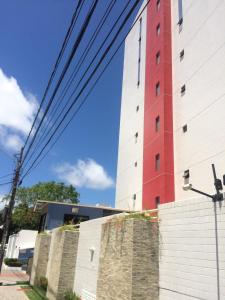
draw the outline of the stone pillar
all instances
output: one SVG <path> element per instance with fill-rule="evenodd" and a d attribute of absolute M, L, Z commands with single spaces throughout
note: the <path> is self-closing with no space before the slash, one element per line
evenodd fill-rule
<path fill-rule="evenodd" d="M 41 233 L 37 236 L 36 240 L 32 266 L 30 282 L 31 285 L 38 285 L 40 276 L 41 277 L 46 277 L 47 266 L 48 262 L 50 245 L 51 241 L 51 234 Z"/>
<path fill-rule="evenodd" d="M 157 300 L 158 298 L 159 271 L 158 262 L 158 224 L 139 218 L 141 219 L 128 219 L 111 221 L 110 223 L 103 224 L 101 240 L 101 251 L 99 265 L 99 270 L 97 288 L 97 300 L 113 300 L 117 299 L 124 300 L 142 300 L 146 299 L 151 300 Z"/>
<path fill-rule="evenodd" d="M 67 230 L 63 230 L 63 228 L 58 228 L 54 230 L 53 229 L 52 238 L 48 268 L 48 284 L 47 295 L 46 295 L 49 300 L 60 300 L 64 299 L 65 292 L 70 289 L 73 289 L 74 281 L 77 252 L 79 235 L 79 231 Z"/>

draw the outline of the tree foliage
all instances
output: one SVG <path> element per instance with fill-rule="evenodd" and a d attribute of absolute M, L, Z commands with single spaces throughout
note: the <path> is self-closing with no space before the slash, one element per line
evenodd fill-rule
<path fill-rule="evenodd" d="M 68 186 L 63 183 L 59 183 L 52 181 L 50 182 L 41 182 L 30 187 L 20 187 L 17 192 L 16 199 L 16 204 L 12 216 L 12 220 L 10 229 L 10 233 L 17 232 L 22 229 L 38 230 L 39 220 L 40 216 L 38 212 L 34 212 L 34 206 L 37 200 L 53 201 L 57 202 L 74 203 L 79 203 L 79 194 L 76 190 L 72 185 L 68 185 Z M 9 199 L 9 196 L 6 196 L 3 200 Z"/>

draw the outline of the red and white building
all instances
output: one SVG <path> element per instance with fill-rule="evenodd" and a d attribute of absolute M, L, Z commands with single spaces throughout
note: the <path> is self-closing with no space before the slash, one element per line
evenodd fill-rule
<path fill-rule="evenodd" d="M 225 16 L 225 0 L 151 0 L 126 40 L 125 47 L 123 82 L 118 159 L 116 194 L 116 207 L 135 210 L 155 208 L 158 204 L 195 197 L 193 192 L 186 192 L 182 189 L 184 171 L 189 170 L 190 180 L 194 187 L 201 189 L 209 193 L 213 192 L 213 179 L 210 164 L 215 163 L 219 177 L 225 172 Z M 142 7 L 146 4 L 145 0 Z"/>

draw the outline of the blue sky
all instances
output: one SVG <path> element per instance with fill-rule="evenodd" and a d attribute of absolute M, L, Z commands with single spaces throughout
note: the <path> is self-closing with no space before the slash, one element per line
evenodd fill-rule
<path fill-rule="evenodd" d="M 63 136 L 45 160 L 25 179 L 23 185 L 28 186 L 40 181 L 57 180 L 55 181 L 75 182 L 80 193 L 82 203 L 91 204 L 99 203 L 114 206 L 115 189 L 114 185 L 116 176 L 117 156 L 122 79 L 123 57 L 123 47 L 122 47 L 83 108 L 74 120 Z M 15 89 L 20 90 L 27 101 L 40 101 L 48 79 L 59 50 L 74 9 L 75 1 L 70 0 L 64 1 L 55 0 L 35 1 L 6 0 L 1 2 L 0 17 L 0 90 L 1 92 L 1 79 L 9 85 L 13 85 Z M 8 122 L 7 115 L 5 123 L 0 123 L 0 132 L 4 132 L 0 147 L 7 155 L 0 151 L 0 177 L 12 171 L 13 162 L 6 156 L 15 154 L 15 139 L 9 139 L 9 129 L 12 137 L 12 125 L 7 126 Z M 109 1 L 101 0 L 96 14 L 101 15 L 102 10 Z M 113 13 L 116 18 L 124 1 L 118 1 Z M 6 193 L 10 187 L 0 187 L 0 195 Z M 16 103 L 11 104 L 8 100 L 9 110 L 11 106 L 18 105 L 19 100 L 15 98 Z M 4 102 L 3 96 L 0 92 L 0 105 Z M 28 122 L 32 116 L 31 112 L 27 117 Z M 93 22 L 97 22 L 98 17 L 94 16 Z M 109 28 L 111 22 L 108 22 L 105 28 Z M 15 126 L 14 124 L 13 138 L 15 138 Z M 6 116 L 6 112 L 2 111 L 2 115 Z M 13 83 L 12 77 L 15 79 Z"/>

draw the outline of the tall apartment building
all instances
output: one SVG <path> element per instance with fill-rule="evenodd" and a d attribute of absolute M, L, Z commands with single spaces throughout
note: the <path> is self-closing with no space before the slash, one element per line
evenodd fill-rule
<path fill-rule="evenodd" d="M 158 204 L 195 197 L 193 192 L 186 192 L 182 189 L 184 171 L 189 172 L 192 185 L 209 193 L 214 192 L 211 164 L 215 164 L 219 176 L 225 173 L 225 19 L 225 0 L 151 0 L 126 40 L 125 47 L 123 82 L 120 129 L 116 193 L 116 208 L 133 209 L 137 210 L 155 208 Z M 146 4 L 145 0 L 142 7 Z"/>

